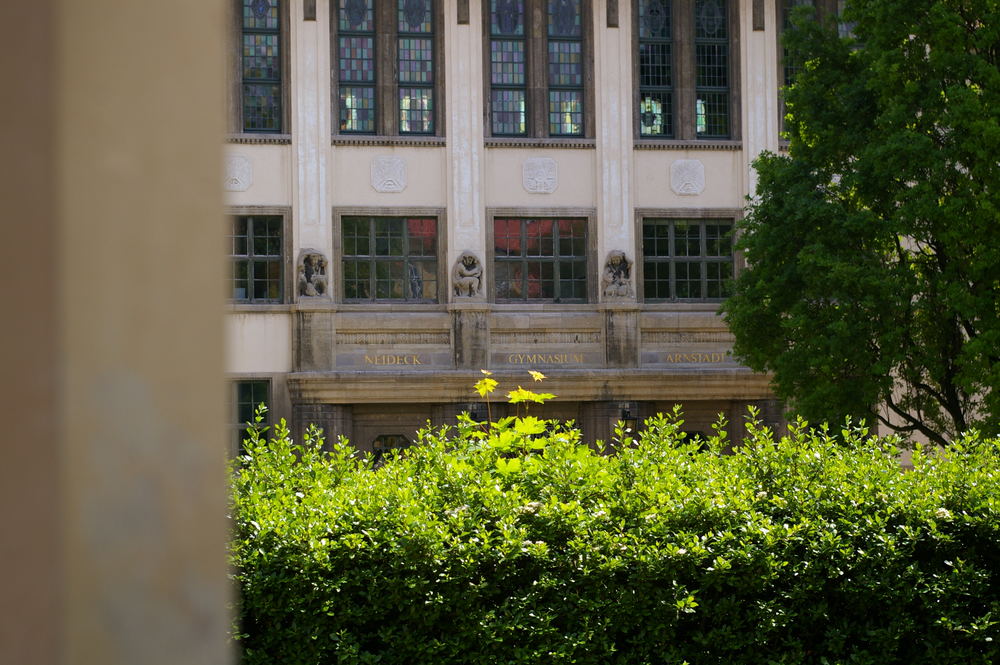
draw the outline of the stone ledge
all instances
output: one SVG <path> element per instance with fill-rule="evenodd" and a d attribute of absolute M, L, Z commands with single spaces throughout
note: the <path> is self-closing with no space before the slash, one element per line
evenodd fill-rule
<path fill-rule="evenodd" d="M 534 386 L 557 395 L 556 402 L 615 400 L 652 401 L 664 400 L 746 400 L 773 399 L 769 376 L 746 369 L 730 368 L 631 369 L 546 370 L 547 380 Z M 300 372 L 288 374 L 289 389 L 294 402 L 344 404 L 371 403 L 439 403 L 476 401 L 472 387 L 483 375 L 477 370 L 440 370 L 413 372 L 374 372 L 370 371 Z M 507 390 L 531 383 L 527 367 L 523 370 L 495 369 L 492 376 L 500 383 L 497 400 L 502 401 Z"/>

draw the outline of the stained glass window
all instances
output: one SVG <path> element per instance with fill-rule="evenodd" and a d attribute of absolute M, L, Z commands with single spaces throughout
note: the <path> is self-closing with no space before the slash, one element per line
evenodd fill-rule
<path fill-rule="evenodd" d="M 729 38 L 726 0 L 695 0 L 695 50 L 696 134 L 700 138 L 726 138 L 730 135 L 729 122 Z"/>
<path fill-rule="evenodd" d="M 548 42 L 549 134 L 553 136 L 574 136 L 583 134 L 583 71 L 581 13 L 580 0 L 548 0 Z"/>
<path fill-rule="evenodd" d="M 712 220 L 645 219 L 642 226 L 643 278 L 643 291 L 646 301 L 693 300 L 721 300 L 729 295 L 733 269 L 732 222 Z"/>
<path fill-rule="evenodd" d="M 343 217 L 342 222 L 344 299 L 353 302 L 384 300 L 425 302 L 436 302 L 438 286 L 437 267 L 437 219 L 423 217 Z"/>
<path fill-rule="evenodd" d="M 494 219 L 495 286 L 497 301 L 550 301 L 557 302 L 572 301 L 585 302 L 587 298 L 587 220 L 582 218 L 513 219 L 509 218 Z"/>
<path fill-rule="evenodd" d="M 280 303 L 282 299 L 282 267 L 283 263 L 282 232 L 283 222 L 281 216 L 238 216 L 232 218 L 232 230 L 230 236 L 230 253 L 232 261 L 232 296 L 233 301 L 256 303 Z"/>
<path fill-rule="evenodd" d="M 376 118 L 376 84 L 374 0 L 340 0 L 338 9 L 337 62 L 339 77 L 339 129 L 345 133 L 374 133 Z"/>
<path fill-rule="evenodd" d="M 639 124 L 641 137 L 673 137 L 673 53 L 671 7 L 671 0 L 640 0 L 638 4 L 639 50 L 638 58 L 639 96 Z"/>
<path fill-rule="evenodd" d="M 398 0 L 398 78 L 400 85 L 398 92 L 399 130 L 400 134 L 430 134 L 434 132 L 434 56 L 433 11 L 431 0 Z"/>
<path fill-rule="evenodd" d="M 491 29 L 490 48 L 491 70 L 491 127 L 493 135 L 524 135 L 527 129 L 526 114 L 526 90 L 527 86 L 526 69 L 525 6 L 523 0 L 490 0 L 490 23 Z"/>
<path fill-rule="evenodd" d="M 392 0 L 391 4 L 377 3 L 373 0 L 337 0 L 336 20 L 332 24 L 335 30 L 337 49 L 334 60 L 336 85 L 335 100 L 337 132 L 343 134 L 434 134 L 436 109 L 435 44 L 435 5 L 433 0 Z M 394 109 L 396 115 L 390 116 L 379 109 Z"/>
<path fill-rule="evenodd" d="M 582 136 L 585 130 L 585 73 L 587 53 L 584 7 L 582 0 L 489 0 L 490 131 L 493 136 Z"/>
<path fill-rule="evenodd" d="M 242 0 L 242 123 L 243 132 L 282 132 L 282 101 L 280 11 L 279 0 Z"/>

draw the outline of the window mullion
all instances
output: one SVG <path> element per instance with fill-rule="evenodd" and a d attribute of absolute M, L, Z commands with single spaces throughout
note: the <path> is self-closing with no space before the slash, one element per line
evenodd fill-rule
<path fill-rule="evenodd" d="M 527 36 L 529 45 L 528 64 L 529 79 L 527 119 L 528 125 L 527 131 L 529 135 L 540 138 L 548 137 L 547 110 L 548 88 L 547 43 L 547 20 L 546 0 L 525 0 L 529 9 L 526 30 L 531 30 Z"/>

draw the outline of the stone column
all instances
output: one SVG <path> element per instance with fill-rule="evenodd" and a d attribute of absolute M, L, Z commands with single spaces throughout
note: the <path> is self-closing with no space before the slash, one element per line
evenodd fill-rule
<path fill-rule="evenodd" d="M 315 2 L 316 20 L 304 20 L 303 2 L 293 1 L 288 3 L 290 12 L 290 92 L 292 127 L 292 153 L 295 164 L 292 170 L 292 192 L 296 230 L 293 234 L 293 257 L 297 260 L 303 248 L 317 248 L 328 258 L 332 250 L 332 227 L 327 185 L 327 170 L 331 144 L 330 116 L 331 112 L 330 89 L 329 20 L 330 2 Z M 332 288 L 334 275 L 339 272 L 331 267 L 328 276 Z"/>
<path fill-rule="evenodd" d="M 740 8 L 740 32 L 741 104 L 746 181 L 744 185 L 746 194 L 752 195 L 756 187 L 756 178 L 751 163 L 764 150 L 776 151 L 778 147 L 778 124 L 779 120 L 778 91 L 779 86 L 776 35 L 775 3 L 765 2 L 761 8 L 759 2 L 742 2 Z M 761 26 L 761 13 L 763 13 L 763 30 L 753 28 Z M 754 20 L 754 9 L 757 5 L 757 21 Z"/>
<path fill-rule="evenodd" d="M 447 167 L 448 267 L 453 266 L 464 251 L 471 251 L 482 262 L 486 261 L 485 208 L 482 196 L 483 176 L 484 131 L 482 111 L 484 107 L 482 82 L 483 78 L 481 14 L 482 2 L 466 0 L 445 0 L 444 7 L 445 66 L 447 126 Z M 460 7 L 463 20 L 468 15 L 468 23 L 458 23 Z"/>
<path fill-rule="evenodd" d="M 599 235 L 597 246 L 599 261 L 604 261 L 610 250 L 623 250 L 631 261 L 635 261 L 635 243 L 633 218 L 632 163 L 632 111 L 631 2 L 618 2 L 618 27 L 607 28 L 608 13 L 605 1 L 594 3 L 594 60 L 596 97 L 600 100 L 596 105 L 596 159 L 598 180 L 595 184 L 597 195 L 597 211 Z"/>
<path fill-rule="evenodd" d="M 227 640 L 232 589 L 228 580 L 223 369 L 223 221 L 221 198 L 227 1 L 179 0 L 169 5 L 170 21 L 162 5 L 121 0 L 38 0 L 0 3 L 0 21 L 10 27 L 0 56 L 6 75 L 0 134 L 0 198 L 4 203 L 5 240 L 0 246 L 0 283 L 8 285 L 0 364 L 3 368 L 4 462 L 0 466 L 0 558 L 7 574 L 0 588 L 0 662 L 21 665 L 215 665 L 231 662 Z"/>
<path fill-rule="evenodd" d="M 335 334 L 334 313 L 324 304 L 310 306 L 310 303 L 299 303 L 294 315 L 292 347 L 294 351 L 294 371 L 328 371 L 333 369 L 335 359 L 334 352 Z"/>
<path fill-rule="evenodd" d="M 639 367 L 639 306 L 635 303 L 626 303 L 618 305 L 605 304 L 601 306 L 605 313 L 605 334 L 607 363 L 608 367 Z"/>
<path fill-rule="evenodd" d="M 460 369 L 483 369 L 488 367 L 489 353 L 489 318 L 488 306 L 484 303 L 453 303 L 449 308 L 452 314 L 453 336 L 453 344 L 455 360 L 455 366 Z"/>

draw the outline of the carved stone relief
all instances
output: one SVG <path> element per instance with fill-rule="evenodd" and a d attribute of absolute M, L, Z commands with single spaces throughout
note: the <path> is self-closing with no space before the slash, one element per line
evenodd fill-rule
<path fill-rule="evenodd" d="M 481 295 L 483 269 L 477 257 L 469 251 L 464 251 L 453 268 L 452 279 L 454 294 L 458 297 L 476 297 Z"/>
<path fill-rule="evenodd" d="M 529 158 L 524 161 L 522 173 L 522 183 L 525 190 L 531 193 L 546 194 L 554 192 L 558 186 L 558 166 L 556 160 L 549 158 Z"/>
<path fill-rule="evenodd" d="M 698 160 L 675 160 L 671 166 L 671 187 L 677 195 L 690 196 L 701 194 L 705 188 L 705 171 L 704 164 Z"/>
<path fill-rule="evenodd" d="M 391 345 L 448 345 L 451 339 L 448 332 L 423 332 L 419 333 L 399 332 L 386 333 L 382 332 L 352 332 L 350 333 L 338 333 L 336 337 L 336 343 L 342 345 L 357 345 L 368 346 Z"/>
<path fill-rule="evenodd" d="M 631 263 L 623 251 L 614 250 L 609 253 L 602 276 L 602 287 L 603 295 L 607 298 L 633 298 L 633 292 L 631 274 Z"/>
<path fill-rule="evenodd" d="M 224 190 L 229 191 L 247 191 L 253 183 L 253 171 L 252 164 L 247 157 L 240 155 L 228 155 L 225 160 Z"/>
<path fill-rule="evenodd" d="M 305 297 L 324 297 L 328 295 L 327 269 L 327 261 L 321 252 L 310 249 L 302 251 L 298 266 L 298 285 L 299 295 Z"/>
<path fill-rule="evenodd" d="M 371 186 L 375 191 L 385 193 L 395 193 L 402 192 L 407 187 L 407 176 L 406 163 L 402 158 L 393 156 L 378 156 L 373 159 L 371 165 Z"/>

